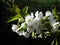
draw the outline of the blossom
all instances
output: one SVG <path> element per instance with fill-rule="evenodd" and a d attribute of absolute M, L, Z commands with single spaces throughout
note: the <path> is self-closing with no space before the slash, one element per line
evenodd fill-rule
<path fill-rule="evenodd" d="M 39 13 L 39 11 L 36 11 L 35 14 L 36 17 L 38 17 Z"/>
<path fill-rule="evenodd" d="M 38 16 L 40 19 L 43 18 L 43 13 L 40 11 Z"/>
<path fill-rule="evenodd" d="M 58 30 L 58 25 L 56 25 L 60 23 L 58 21 L 57 23 L 54 19 L 52 22 L 51 20 L 51 25 L 52 27 L 51 31 L 54 32 L 57 30 Z"/>
<path fill-rule="evenodd" d="M 48 20 L 49 19 L 53 19 L 53 13 L 52 15 L 51 11 L 46 11 L 45 16 L 49 16 Z"/>
<path fill-rule="evenodd" d="M 33 12 L 31 12 L 31 17 L 34 18 Z"/>
<path fill-rule="evenodd" d="M 24 37 L 29 38 L 30 34 L 26 32 L 24 32 L 23 35 Z"/>
<path fill-rule="evenodd" d="M 53 15 L 51 11 L 46 11 L 45 16 L 43 16 L 43 13 L 41 11 L 39 12 L 39 11 L 37 11 L 35 12 L 35 15 L 33 14 L 33 12 L 30 13 L 30 14 L 27 15 L 27 16 L 25 16 L 25 22 L 21 23 L 20 27 L 18 27 L 18 25 L 15 25 L 15 24 L 12 25 L 12 29 L 14 32 L 18 33 L 20 36 L 24 36 L 24 37 L 29 38 L 30 34 L 34 32 L 34 37 L 37 37 L 37 34 L 38 34 L 38 39 L 40 37 L 42 38 L 42 33 L 44 31 L 44 33 L 46 36 L 43 37 L 50 36 L 50 30 L 48 30 L 49 28 L 46 27 L 45 25 L 47 25 L 48 24 L 47 20 L 46 22 L 44 22 L 45 20 L 42 20 L 42 19 L 48 19 L 50 23 L 49 23 L 50 24 L 49 26 L 51 26 L 52 28 L 51 28 L 51 31 L 52 33 L 56 32 L 58 30 L 58 24 L 59 24 L 59 22 L 56 22 L 56 20 L 55 20 Z M 20 21 L 22 21 L 22 19 L 17 20 L 20 22 Z M 46 32 L 46 31 L 48 31 Z M 47 35 L 47 34 L 49 34 Z M 42 21 L 43 21 L 43 22 Z M 47 23 L 46 22 L 47 22 Z"/>
<path fill-rule="evenodd" d="M 29 27 L 27 27 L 27 31 L 30 33 L 34 32 L 34 28 L 31 26 Z"/>
<path fill-rule="evenodd" d="M 53 33 L 57 31 L 58 30 L 58 26 L 59 22 L 55 22 L 52 26 L 53 26 L 51 30 Z"/>
<path fill-rule="evenodd" d="M 27 25 L 31 26 L 33 24 L 33 20 L 31 16 L 29 15 L 25 17 L 25 21 Z"/>
<path fill-rule="evenodd" d="M 57 22 L 53 24 L 54 29 L 59 23 L 60 22 Z"/>
<path fill-rule="evenodd" d="M 49 16 L 48 20 L 49 18 L 50 22 L 50 23 L 52 27 L 51 31 L 54 32 L 57 30 L 58 30 L 58 28 L 57 24 L 59 24 L 59 22 L 56 22 L 56 21 L 53 16 L 53 15 L 50 11 L 46 11 L 46 16 Z"/>
<path fill-rule="evenodd" d="M 17 31 L 18 27 L 17 25 L 13 24 L 12 23 L 12 28 L 11 28 L 15 33 Z"/>
<path fill-rule="evenodd" d="M 22 30 L 21 32 L 20 30 L 18 34 L 21 36 L 24 36 L 25 38 L 29 38 L 30 34 L 26 32 L 25 32 Z"/>
<path fill-rule="evenodd" d="M 46 11 L 45 15 L 48 16 L 52 16 L 52 15 L 51 11 Z"/>
<path fill-rule="evenodd" d="M 19 31 L 18 33 L 20 36 L 23 35 L 24 31 Z"/>
<path fill-rule="evenodd" d="M 59 22 L 57 22 L 53 24 L 53 28 L 56 29 L 58 29 L 58 26 Z"/>
<path fill-rule="evenodd" d="M 36 11 L 35 16 L 38 18 L 42 18 L 43 17 L 43 13 L 41 11 L 39 12 L 40 11 Z"/>
<path fill-rule="evenodd" d="M 26 28 L 26 23 L 25 22 L 21 24 L 21 28 Z"/>

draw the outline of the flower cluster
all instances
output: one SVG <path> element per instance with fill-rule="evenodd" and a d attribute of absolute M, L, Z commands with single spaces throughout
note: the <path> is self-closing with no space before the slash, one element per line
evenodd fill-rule
<path fill-rule="evenodd" d="M 52 33 L 56 32 L 57 29 L 58 31 L 58 26 L 59 22 L 57 22 L 54 18 L 53 14 L 49 11 L 46 11 L 45 16 L 43 14 L 40 10 L 40 12 L 38 11 L 37 10 L 35 14 L 32 13 L 32 11 L 30 15 L 29 13 L 26 17 L 25 15 L 25 21 L 23 23 L 22 22 L 20 26 L 13 24 L 12 25 L 12 30 L 21 36 L 23 36 L 27 38 L 29 38 L 31 33 L 32 37 L 38 37 L 42 38 L 42 33 L 47 34 L 48 32 L 48 35 L 51 31 Z M 48 22 L 49 21 L 49 24 L 51 25 L 47 25 L 51 27 L 50 31 L 49 28 L 46 27 L 46 25 Z M 44 20 L 48 20 L 48 21 L 46 21 Z M 20 19 L 19 20 L 20 22 Z"/>

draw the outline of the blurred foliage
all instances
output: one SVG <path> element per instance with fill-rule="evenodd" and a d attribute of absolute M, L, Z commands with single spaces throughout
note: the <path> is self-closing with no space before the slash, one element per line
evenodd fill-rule
<path fill-rule="evenodd" d="M 47 10 L 51 10 L 53 8 L 58 5 L 59 6 L 60 6 L 59 3 L 60 5 L 60 0 L 7 0 L 9 1 L 5 0 L 1 0 L 6 4 L 6 2 L 8 6 L 9 4 L 9 7 L 15 6 L 12 4 L 15 4 L 19 6 L 21 8 L 26 7 L 24 6 L 29 6 L 29 12 L 35 12 L 37 10 L 43 11 L 43 12 Z"/>

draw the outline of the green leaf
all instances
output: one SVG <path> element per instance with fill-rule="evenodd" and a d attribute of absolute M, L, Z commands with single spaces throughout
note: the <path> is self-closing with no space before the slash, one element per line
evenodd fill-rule
<path fill-rule="evenodd" d="M 27 6 L 22 9 L 24 10 L 22 10 L 24 15 L 27 15 L 28 13 L 28 6 Z"/>
<path fill-rule="evenodd" d="M 56 6 L 53 10 L 52 8 L 52 12 L 56 21 L 60 20 L 59 19 L 59 15 L 57 13 Z"/>
<path fill-rule="evenodd" d="M 19 19 L 22 18 L 18 13 L 17 15 L 10 17 L 7 22 L 8 23 Z"/>
<path fill-rule="evenodd" d="M 56 7 L 53 9 L 52 10 L 53 15 L 55 15 L 56 17 L 57 13 Z"/>

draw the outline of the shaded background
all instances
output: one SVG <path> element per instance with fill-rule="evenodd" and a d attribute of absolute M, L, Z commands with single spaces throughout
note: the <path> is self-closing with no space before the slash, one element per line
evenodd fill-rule
<path fill-rule="evenodd" d="M 6 3 L 5 5 L 1 0 L 0 4 L 1 2 L 0 8 L 1 6 L 0 10 L 1 8 L 1 14 L 2 18 L 1 16 L 2 20 L 3 21 L 0 21 L 1 22 L 0 25 L 1 23 L 0 28 L 2 28 L 0 31 L 0 37 L 1 45 L 13 45 L 11 44 L 16 45 L 51 45 L 51 43 L 53 39 L 53 37 L 47 37 L 47 39 L 43 39 L 45 38 L 41 39 L 37 38 L 39 39 L 32 39 L 31 37 L 27 39 L 22 36 L 20 36 L 11 30 L 11 24 L 15 24 L 17 22 L 6 23 L 6 22 L 8 19 L 10 17 L 14 15 L 15 15 L 15 14 L 11 12 L 6 9 L 8 7 Z M 57 10 L 60 12 L 59 8 L 60 10 L 60 0 L 14 0 L 16 1 L 15 4 L 16 4 L 20 7 L 18 8 L 22 8 L 28 5 L 29 7 L 29 12 L 34 12 L 38 10 L 43 12 L 44 13 L 48 10 L 52 11 L 50 10 L 56 6 Z M 60 39 L 57 40 L 60 41 Z M 8 0 L 6 0 L 6 1 L 7 1 Z"/>

